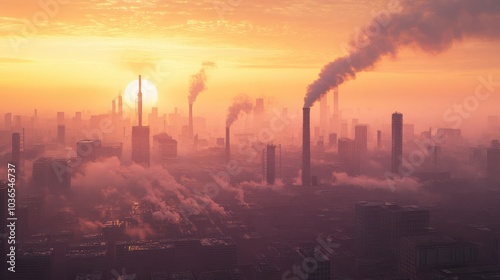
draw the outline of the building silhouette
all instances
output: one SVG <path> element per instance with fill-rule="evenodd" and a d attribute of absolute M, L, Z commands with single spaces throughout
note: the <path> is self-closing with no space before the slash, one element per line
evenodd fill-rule
<path fill-rule="evenodd" d="M 69 166 L 69 159 L 56 159 L 49 157 L 41 157 L 33 162 L 32 181 L 35 187 L 42 188 L 49 188 L 52 190 L 61 190 L 59 191 L 69 190 L 71 187 L 71 170 Z"/>
<path fill-rule="evenodd" d="M 360 157 L 357 148 L 356 141 L 351 139 L 346 138 L 342 138 L 338 140 L 338 156 L 343 168 L 348 175 L 354 176 L 360 174 Z"/>
<path fill-rule="evenodd" d="M 399 173 L 399 169 L 402 164 L 403 148 L 403 114 L 396 112 L 392 114 L 392 144 L 391 167 L 391 171 L 394 173 Z"/>
<path fill-rule="evenodd" d="M 366 125 L 356 125 L 355 128 L 355 139 L 356 149 L 361 159 L 365 159 L 367 155 L 368 145 L 368 126 Z"/>
<path fill-rule="evenodd" d="M 266 147 L 265 159 L 266 159 L 265 163 L 265 167 L 266 181 L 268 185 L 272 185 L 275 183 L 276 175 L 276 145 L 270 144 Z"/>
<path fill-rule="evenodd" d="M 178 142 L 166 133 L 161 133 L 153 136 L 153 154 L 157 157 L 157 161 L 164 162 L 169 159 L 177 158 L 177 146 Z"/>
<path fill-rule="evenodd" d="M 139 76 L 139 81 L 138 104 L 138 126 L 132 126 L 132 161 L 136 163 L 145 167 L 150 167 L 150 130 L 149 126 L 143 126 L 142 121 L 142 101 L 141 76 Z"/>

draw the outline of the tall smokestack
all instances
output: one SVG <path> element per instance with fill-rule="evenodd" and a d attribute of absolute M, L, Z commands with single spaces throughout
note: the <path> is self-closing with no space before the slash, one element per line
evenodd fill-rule
<path fill-rule="evenodd" d="M 118 97 L 118 113 L 119 117 L 122 117 L 123 113 L 123 104 L 122 97 L 120 94 Z"/>
<path fill-rule="evenodd" d="M 303 107 L 303 135 L 302 158 L 302 182 L 303 186 L 311 186 L 311 166 L 310 161 L 311 163 L 310 152 L 310 107 Z"/>
<path fill-rule="evenodd" d="M 142 95 L 142 90 L 141 79 L 141 75 L 139 75 L 139 83 L 138 100 L 138 126 L 141 127 L 142 125 L 142 102 L 143 104 Z"/>
<path fill-rule="evenodd" d="M 230 128 L 228 125 L 226 128 L 226 145 L 225 149 L 226 163 L 230 161 Z"/>
<path fill-rule="evenodd" d="M 114 117 L 116 114 L 116 100 L 112 100 L 112 116 Z"/>
<path fill-rule="evenodd" d="M 192 110 L 193 105 L 190 101 L 189 106 L 189 134 L 190 138 L 192 138 L 194 134 L 193 121 L 193 114 Z"/>

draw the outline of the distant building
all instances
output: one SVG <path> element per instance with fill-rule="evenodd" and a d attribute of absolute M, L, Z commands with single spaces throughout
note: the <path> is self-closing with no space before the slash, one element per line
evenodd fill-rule
<path fill-rule="evenodd" d="M 132 160 L 136 163 L 144 166 L 149 168 L 150 162 L 150 142 L 149 144 L 150 131 L 148 126 L 132 126 Z"/>
<path fill-rule="evenodd" d="M 437 134 L 440 138 L 443 143 L 444 146 L 450 148 L 455 148 L 461 144 L 462 140 L 461 130 L 459 129 L 447 128 L 438 128 L 437 130 Z"/>
<path fill-rule="evenodd" d="M 356 144 L 355 140 L 350 139 L 346 138 L 342 138 L 338 140 L 338 155 L 341 162 L 343 168 L 347 174 L 352 176 L 360 174 L 360 159 L 359 154 L 356 148 Z"/>
<path fill-rule="evenodd" d="M 167 134 L 165 133 L 161 133 L 153 136 L 153 154 L 160 162 L 164 162 L 168 159 L 177 158 L 177 145 L 178 145 L 177 141 Z"/>
<path fill-rule="evenodd" d="M 408 206 L 400 206 L 394 203 L 371 202 L 361 201 L 356 203 L 355 208 L 355 227 L 357 236 L 360 240 L 362 256 L 365 258 L 379 258 L 385 256 L 394 256 L 398 254 L 400 238 L 410 236 L 420 236 L 428 233 L 430 221 L 430 213 L 428 209 L 412 205 Z"/>
<path fill-rule="evenodd" d="M 403 148 L 403 114 L 396 112 L 392 114 L 392 152 L 391 169 L 392 173 L 398 174 L 400 168 L 402 164 Z"/>
<path fill-rule="evenodd" d="M 356 149 L 358 152 L 361 159 L 365 159 L 367 155 L 368 145 L 368 126 L 366 125 L 356 125 L 355 128 L 355 139 Z"/>
<path fill-rule="evenodd" d="M 337 146 L 338 136 L 337 138 L 337 133 L 330 133 L 329 136 L 329 144 L 330 148 L 332 146 Z"/>
<path fill-rule="evenodd" d="M 57 128 L 57 143 L 60 144 L 65 144 L 66 130 L 64 125 L 58 125 Z"/>
<path fill-rule="evenodd" d="M 406 237 L 401 240 L 400 258 L 399 263 L 400 272 L 411 280 L 424 279 L 419 276 L 431 269 L 444 268 L 450 268 L 470 265 L 476 263 L 477 255 L 476 248 L 471 243 L 460 242 L 448 237 L 424 236 L 417 237 Z"/>
<path fill-rule="evenodd" d="M 268 144 L 266 149 L 265 158 L 265 167 L 266 181 L 268 185 L 272 185 L 275 183 L 276 175 L 276 145 L 270 144 Z"/>
<path fill-rule="evenodd" d="M 56 159 L 49 157 L 41 157 L 34 161 L 33 165 L 32 180 L 33 184 L 37 187 L 44 188 L 49 188 L 53 190 L 69 190 L 71 187 L 71 169 L 69 166 L 69 159 Z"/>
<path fill-rule="evenodd" d="M 12 133 L 12 159 L 11 163 L 13 163 L 18 169 L 20 168 L 21 158 L 21 137 L 20 133 Z"/>

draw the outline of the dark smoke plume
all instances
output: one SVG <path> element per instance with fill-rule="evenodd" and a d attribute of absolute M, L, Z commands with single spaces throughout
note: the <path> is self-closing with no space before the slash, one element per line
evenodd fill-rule
<path fill-rule="evenodd" d="M 229 127 L 237 120 L 240 113 L 241 112 L 249 113 L 253 110 L 253 105 L 249 98 L 246 96 L 240 96 L 236 98 L 235 99 L 232 105 L 228 108 L 228 112 L 226 122 L 226 126 Z"/>
<path fill-rule="evenodd" d="M 325 65 L 319 75 L 318 79 L 308 86 L 306 95 L 304 99 L 304 107 L 309 107 L 330 89 L 356 77 L 356 73 L 371 69 L 385 56 L 396 56 L 399 50 L 404 47 L 416 47 L 430 54 L 438 54 L 452 47 L 454 43 L 461 41 L 468 38 L 495 39 L 500 37 L 500 1 L 494 0 L 434 0 L 412 1 L 400 1 L 399 13 L 393 14 L 386 12 L 374 17 L 368 25 L 363 35 L 351 38 L 349 54 Z"/>
<path fill-rule="evenodd" d="M 206 89 L 206 82 L 207 76 L 206 71 L 209 69 L 215 68 L 216 64 L 213 62 L 203 62 L 201 68 L 199 72 L 191 76 L 190 86 L 188 99 L 190 104 L 193 104 L 199 94 L 200 93 Z"/>

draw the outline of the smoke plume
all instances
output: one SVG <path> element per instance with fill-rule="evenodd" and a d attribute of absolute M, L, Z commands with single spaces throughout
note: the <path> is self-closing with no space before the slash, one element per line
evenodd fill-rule
<path fill-rule="evenodd" d="M 188 99 L 190 104 L 193 104 L 199 94 L 200 93 L 206 89 L 206 82 L 207 76 L 206 71 L 208 70 L 216 67 L 216 64 L 213 62 L 203 62 L 201 68 L 199 72 L 191 76 L 190 86 Z"/>
<path fill-rule="evenodd" d="M 228 112 L 226 122 L 226 127 L 230 127 L 238 118 L 240 112 L 250 113 L 253 109 L 253 105 L 250 99 L 246 96 L 240 96 L 236 98 L 235 98 L 232 105 L 228 108 Z"/>
<path fill-rule="evenodd" d="M 306 95 L 304 99 L 305 107 L 309 107 L 330 89 L 356 77 L 356 73 L 371 69 L 386 55 L 395 56 L 402 47 L 416 47 L 430 54 L 437 54 L 451 48 L 453 44 L 468 38 L 495 39 L 500 38 L 500 29 L 497 24 L 500 20 L 500 1 L 492 0 L 479 0 L 475 1 L 463 0 L 425 0 L 423 1 L 401 1 L 401 6 L 397 9 L 399 13 L 393 14 L 386 12 L 375 16 L 367 26 L 365 32 L 351 39 L 349 52 L 345 57 L 340 57 L 324 66 L 317 80 L 308 86 Z"/>

